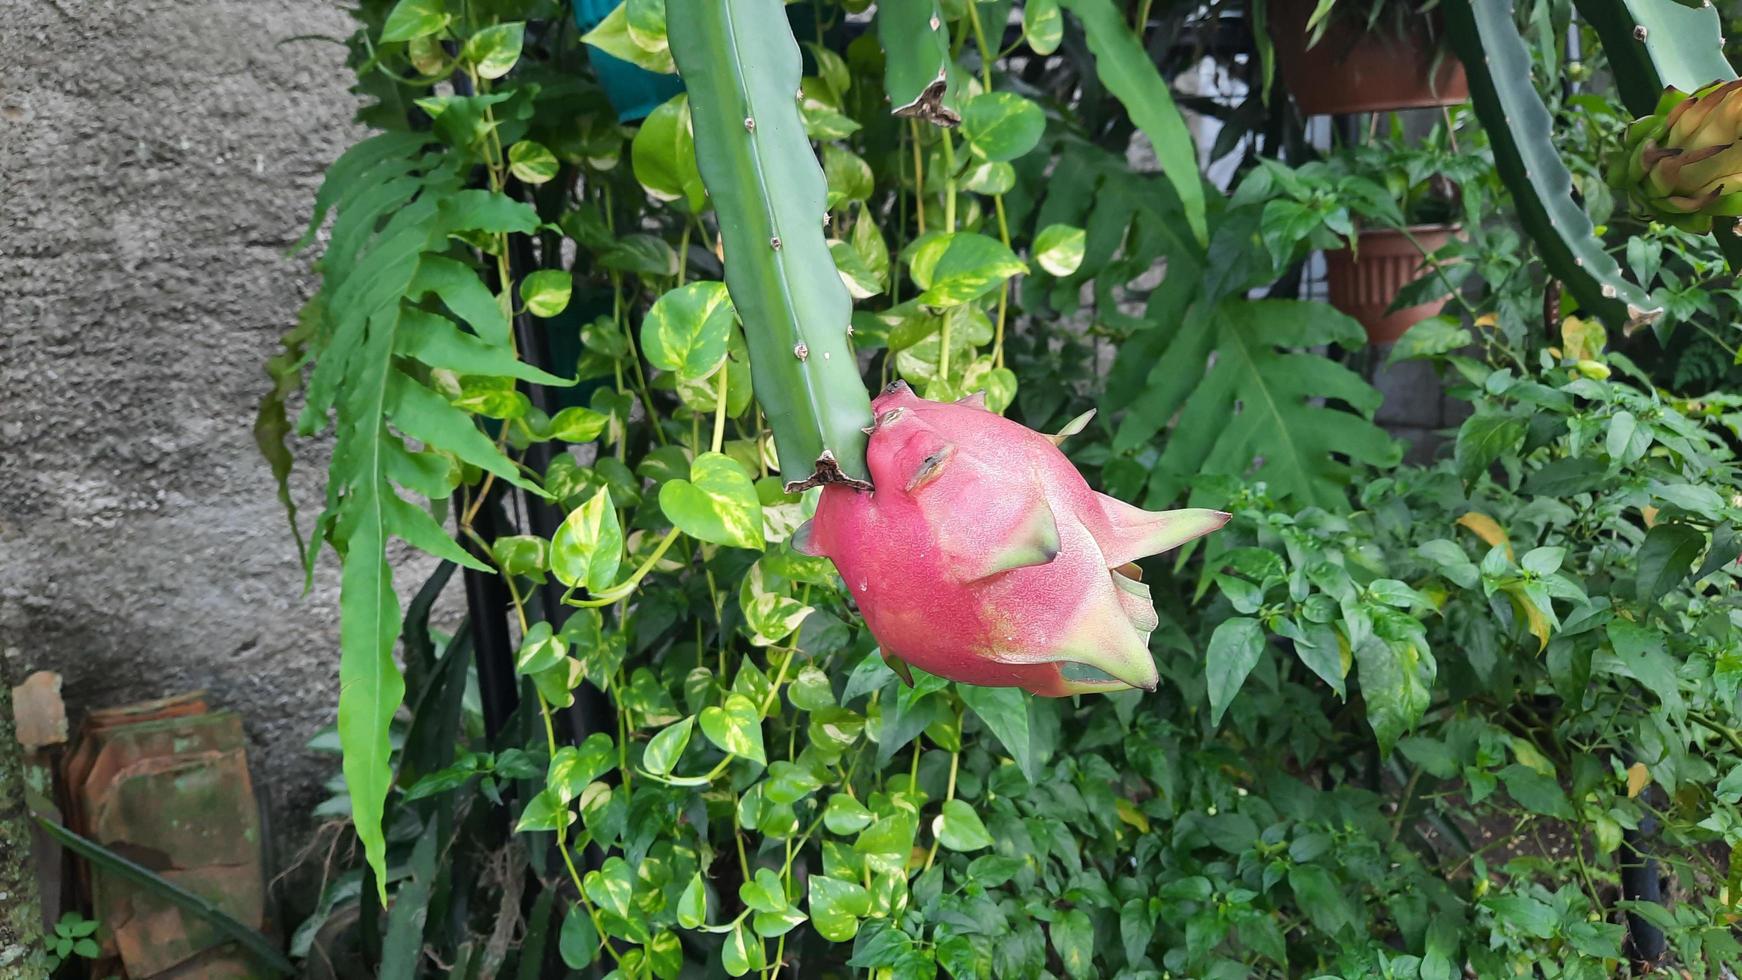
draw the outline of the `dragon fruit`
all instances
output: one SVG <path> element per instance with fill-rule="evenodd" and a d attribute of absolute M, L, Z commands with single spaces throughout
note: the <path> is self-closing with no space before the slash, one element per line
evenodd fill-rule
<path fill-rule="evenodd" d="M 1015 686 L 1046 697 L 1155 687 L 1159 678 L 1147 642 L 1159 620 L 1134 560 L 1171 549 L 1223 526 L 1229 515 L 1214 510 L 1145 511 L 1094 491 L 1058 448 L 1064 437 L 1082 429 L 1088 414 L 1051 437 L 987 411 L 982 396 L 947 404 L 924 400 L 899 381 L 875 398 L 866 456 L 874 490 L 867 492 L 839 483 L 824 486 L 815 516 L 793 536 L 796 549 L 833 560 L 891 666 L 906 675 L 906 663 L 951 680 L 983 686 Z"/>

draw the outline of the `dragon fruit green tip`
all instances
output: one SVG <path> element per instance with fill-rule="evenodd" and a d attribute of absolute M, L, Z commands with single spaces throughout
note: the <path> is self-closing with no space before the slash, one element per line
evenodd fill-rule
<path fill-rule="evenodd" d="M 1224 526 L 1230 515 L 1212 510 L 1145 511 L 1094 491 L 1059 449 L 1064 437 L 1081 429 L 1086 415 L 1051 437 L 989 412 L 978 395 L 949 404 L 922 399 L 898 381 L 874 400 L 866 453 L 873 489 L 867 492 L 837 483 L 824 486 L 815 517 L 793 536 L 798 550 L 833 559 L 889 663 L 904 674 L 907 663 L 948 679 L 984 686 L 1015 686 L 1046 697 L 1155 687 L 1159 677 L 1147 641 L 1159 621 L 1135 560 L 1167 551 Z"/>
<path fill-rule="evenodd" d="M 1655 112 L 1630 124 L 1622 150 L 1614 157 L 1608 174 L 1611 184 L 1629 195 L 1638 211 L 1692 233 L 1710 232 L 1714 218 L 1742 216 L 1742 80 L 1711 83 L 1690 94 L 1671 88 L 1665 90 Z"/>

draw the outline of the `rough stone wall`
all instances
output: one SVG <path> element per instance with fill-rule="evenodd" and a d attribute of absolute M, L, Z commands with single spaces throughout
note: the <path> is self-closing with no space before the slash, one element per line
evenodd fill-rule
<path fill-rule="evenodd" d="M 329 553 L 308 595 L 270 474 L 251 441 L 253 410 L 267 383 L 261 367 L 315 283 L 305 258 L 287 259 L 324 168 L 357 136 L 342 47 L 322 42 L 284 42 L 296 35 L 345 36 L 350 20 L 335 0 L 0 0 L 0 658 L 13 678 L 35 669 L 60 670 L 75 725 L 81 709 L 202 688 L 245 715 L 256 781 L 270 792 L 279 855 L 297 844 L 334 760 L 307 752 L 304 742 L 332 719 L 337 699 L 337 573 Z M 320 508 L 321 446 L 303 451 L 295 489 L 307 522 Z M 415 589 L 418 569 L 407 569 L 400 585 Z"/>

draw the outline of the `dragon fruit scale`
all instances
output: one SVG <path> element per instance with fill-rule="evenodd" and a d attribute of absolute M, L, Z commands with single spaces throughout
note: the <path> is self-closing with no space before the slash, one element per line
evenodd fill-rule
<path fill-rule="evenodd" d="M 794 546 L 807 554 L 828 556 L 839 570 L 888 662 L 905 676 L 905 663 L 952 680 L 983 686 L 1016 686 L 1045 697 L 1155 687 L 1159 678 L 1147 642 L 1159 620 L 1134 560 L 1166 551 L 1222 527 L 1229 515 L 1213 510 L 1144 511 L 1092 490 L 1057 446 L 1089 420 L 1085 415 L 1055 437 L 1039 433 L 986 410 L 982 396 L 947 404 L 924 400 L 899 381 L 875 398 L 866 455 L 874 491 L 833 483 L 823 488 L 815 516 L 793 536 Z"/>

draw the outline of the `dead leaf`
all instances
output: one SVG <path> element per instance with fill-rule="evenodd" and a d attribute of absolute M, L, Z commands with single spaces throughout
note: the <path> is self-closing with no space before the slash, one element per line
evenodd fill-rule
<path fill-rule="evenodd" d="M 1494 519 L 1482 513 L 1472 511 L 1461 516 L 1456 523 L 1470 530 L 1491 547 L 1503 547 L 1509 560 L 1515 556 L 1506 533 Z"/>
<path fill-rule="evenodd" d="M 1629 799 L 1636 798 L 1651 783 L 1652 777 L 1646 765 L 1640 762 L 1635 762 L 1627 770 L 1627 795 Z"/>

